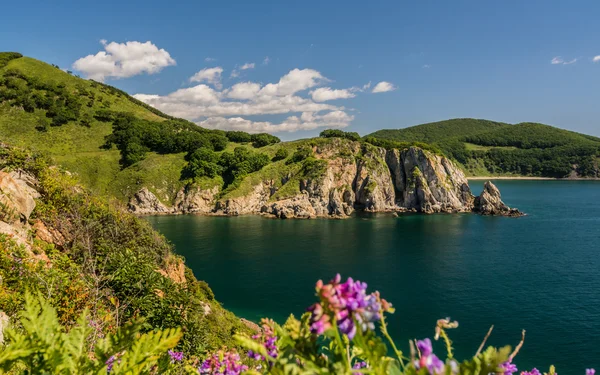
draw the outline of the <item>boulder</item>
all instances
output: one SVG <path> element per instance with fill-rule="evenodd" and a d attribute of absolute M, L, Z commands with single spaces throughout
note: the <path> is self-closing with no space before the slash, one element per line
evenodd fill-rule
<path fill-rule="evenodd" d="M 20 222 L 24 223 L 28 220 L 31 213 L 34 209 L 36 205 L 34 198 L 28 191 L 29 190 L 16 180 L 8 173 L 0 171 L 0 220 L 4 221 L 7 223 L 12 224 Z"/>
<path fill-rule="evenodd" d="M 153 214 L 168 213 L 172 211 L 162 203 L 160 201 L 156 196 L 145 187 L 144 187 L 133 195 L 129 201 L 128 206 L 128 210 L 136 214 Z"/>

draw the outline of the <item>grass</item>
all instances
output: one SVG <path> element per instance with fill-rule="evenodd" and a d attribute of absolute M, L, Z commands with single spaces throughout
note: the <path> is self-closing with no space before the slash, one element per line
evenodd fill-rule
<path fill-rule="evenodd" d="M 471 143 L 467 142 L 463 142 L 465 146 L 468 151 L 488 151 L 492 149 L 517 150 L 517 147 L 511 146 L 484 146 Z"/>

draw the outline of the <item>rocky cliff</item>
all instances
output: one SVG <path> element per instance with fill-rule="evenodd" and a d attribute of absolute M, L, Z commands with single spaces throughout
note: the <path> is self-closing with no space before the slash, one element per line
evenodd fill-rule
<path fill-rule="evenodd" d="M 403 150 L 388 150 L 368 144 L 340 139 L 312 143 L 312 157 L 297 166 L 287 166 L 284 161 L 273 163 L 264 171 L 259 171 L 247 177 L 242 188 L 221 194 L 219 185 L 206 189 L 190 186 L 181 189 L 170 206 L 163 204 L 146 188 L 141 189 L 129 202 L 130 211 L 142 214 L 155 213 L 193 213 L 227 215 L 262 214 L 280 218 L 347 217 L 357 210 L 373 212 L 401 212 L 438 213 L 469 212 L 474 210 L 476 200 L 471 191 L 464 173 L 451 161 L 445 157 L 413 146 Z M 510 211 L 499 209 L 491 210 L 477 208 L 477 212 L 488 214 L 505 214 Z M 483 198 L 476 201 L 488 202 L 489 191 L 485 190 Z"/>

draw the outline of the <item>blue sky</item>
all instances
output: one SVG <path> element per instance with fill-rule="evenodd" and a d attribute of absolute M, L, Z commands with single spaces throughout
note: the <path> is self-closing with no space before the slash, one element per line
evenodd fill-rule
<path fill-rule="evenodd" d="M 80 58 L 102 52 L 112 41 L 128 48 L 127 42 L 149 42 L 158 50 L 163 49 L 170 57 L 150 75 L 146 69 L 127 77 L 104 77 L 106 82 L 144 98 L 161 109 L 185 115 L 190 119 L 208 126 L 294 131 L 276 133 L 286 140 L 314 135 L 331 124 L 364 134 L 383 128 L 396 128 L 455 117 L 475 117 L 510 122 L 536 121 L 600 136 L 600 110 L 598 90 L 600 86 L 600 62 L 594 63 L 592 59 L 600 54 L 600 1 L 502 1 L 420 1 L 226 1 L 212 2 L 106 1 L 86 4 L 72 1 L 36 2 L 10 2 L 3 5 L 3 23 L 0 29 L 0 50 L 11 50 L 68 68 Z M 264 112 L 254 101 L 267 99 L 250 96 L 236 97 L 230 93 L 234 84 L 242 82 L 260 84 L 250 90 L 255 94 L 269 83 L 279 84 L 279 92 Z M 337 94 L 355 97 L 317 102 L 311 93 L 320 87 L 343 90 Z M 204 68 L 222 67 L 221 80 L 201 79 L 191 83 L 190 78 Z M 295 68 L 300 72 L 290 79 L 301 86 L 285 91 L 280 80 Z M 392 91 L 372 93 L 375 84 L 384 81 L 394 86 Z M 245 63 L 254 63 L 254 69 L 239 70 Z M 299 103 L 290 106 L 288 94 Z M 230 77 L 233 70 L 240 71 L 239 77 Z M 270 63 L 262 64 L 267 55 Z"/>

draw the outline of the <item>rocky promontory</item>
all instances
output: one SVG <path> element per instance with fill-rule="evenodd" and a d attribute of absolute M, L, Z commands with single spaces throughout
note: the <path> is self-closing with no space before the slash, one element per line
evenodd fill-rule
<path fill-rule="evenodd" d="M 416 147 L 410 147 L 402 150 L 377 147 L 369 144 L 341 139 L 311 145 L 312 156 L 311 162 L 296 166 L 289 166 L 283 161 L 272 163 L 263 170 L 249 175 L 238 189 L 222 193 L 219 185 L 204 189 L 188 185 L 178 192 L 175 200 L 169 204 L 162 203 L 151 191 L 144 187 L 129 200 L 129 211 L 140 214 L 167 214 L 190 213 L 224 215 L 262 214 L 280 218 L 310 218 L 319 217 L 344 218 L 349 216 L 355 211 L 380 212 L 415 212 L 428 214 L 439 213 L 473 212 L 489 215 L 520 216 L 501 202 L 499 193 L 493 184 L 488 183 L 481 197 L 474 197 L 464 173 L 449 159 L 442 155 Z"/>

